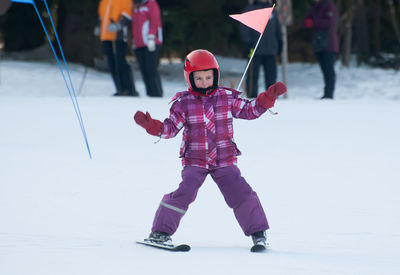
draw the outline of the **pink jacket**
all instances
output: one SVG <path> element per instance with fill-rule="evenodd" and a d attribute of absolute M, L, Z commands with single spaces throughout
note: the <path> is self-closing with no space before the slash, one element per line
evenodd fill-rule
<path fill-rule="evenodd" d="M 327 41 L 326 41 L 326 46 L 325 51 L 332 51 L 338 53 L 339 51 L 339 45 L 337 31 L 337 26 L 339 17 L 337 8 L 333 1 L 329 0 L 321 0 L 314 6 L 306 18 L 313 18 L 313 36 L 314 40 L 318 34 L 321 35 L 321 32 L 325 32 Z"/>
<path fill-rule="evenodd" d="M 155 35 L 156 39 L 156 44 L 162 44 L 163 41 L 162 30 L 161 12 L 158 3 L 154 0 L 148 0 L 147 3 L 134 5 L 134 8 L 132 18 L 132 30 L 133 40 L 136 48 L 141 48 L 147 46 L 147 38 L 149 34 Z"/>
<path fill-rule="evenodd" d="M 249 100 L 239 97 L 240 92 L 220 86 L 213 95 L 206 97 L 193 95 L 187 91 L 178 93 L 172 101 L 174 102 L 170 109 L 170 116 L 163 123 L 163 131 L 160 137 L 165 139 L 175 137 L 182 128 L 184 128 L 182 144 L 181 143 L 180 154 L 183 166 L 196 166 L 208 169 L 237 165 L 237 156 L 241 154 L 234 142 L 233 135 L 233 118 L 238 118 L 251 120 L 260 117 L 267 110 L 259 105 L 256 100 Z M 212 106 L 215 128 L 215 139 L 211 139 L 207 136 L 205 111 L 211 108 L 205 106 Z M 208 148 L 211 148 L 216 146 L 216 160 L 210 162 L 209 152 Z"/>

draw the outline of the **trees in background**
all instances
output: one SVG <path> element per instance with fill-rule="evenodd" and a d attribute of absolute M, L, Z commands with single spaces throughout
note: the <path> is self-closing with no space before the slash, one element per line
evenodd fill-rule
<path fill-rule="evenodd" d="M 240 35 L 238 31 L 238 23 L 229 18 L 227 14 L 238 13 L 247 5 L 248 0 L 204 0 L 200 1 L 158 0 L 161 8 L 164 27 L 164 38 L 163 55 L 171 57 L 184 57 L 186 53 L 195 48 L 206 48 L 220 55 L 241 57 L 242 52 Z M 382 66 L 398 66 L 398 56 L 400 56 L 400 0 L 334 0 L 340 12 L 340 17 L 338 30 L 340 39 L 340 57 L 343 64 L 348 65 L 353 55 L 359 63 L 371 63 Z M 94 57 L 102 55 L 100 44 L 97 38 L 93 36 L 93 28 L 98 23 L 97 12 L 98 1 L 88 0 L 73 1 L 67 0 L 47 0 L 51 8 L 53 17 L 56 21 L 57 29 L 67 58 L 72 61 L 92 65 Z M 6 15 L 0 17 L 0 38 L 4 41 L 4 51 L 18 51 L 32 49 L 47 43 L 35 12 L 31 6 L 14 3 Z M 301 28 L 302 19 L 311 7 L 312 0 L 292 1 L 294 23 L 288 27 L 289 45 L 289 61 L 309 61 L 313 59 L 309 41 L 311 33 Z M 46 23 L 50 26 L 44 12 L 42 12 Z M 40 8 L 41 1 L 35 1 Z"/>
<path fill-rule="evenodd" d="M 57 31 L 60 37 L 63 49 L 69 60 L 89 65 L 93 64 L 94 57 L 102 55 L 102 48 L 98 38 L 93 35 L 94 28 L 98 22 L 97 9 L 98 1 L 88 0 L 70 1 L 72 0 L 54 0 L 55 3 L 54 8 L 55 13 L 57 16 Z"/>
<path fill-rule="evenodd" d="M 212 0 L 192 1 L 170 0 L 158 0 L 163 12 L 164 35 L 165 41 L 163 48 L 164 53 L 171 55 L 185 56 L 189 51 L 198 48 L 205 48 L 217 53 L 232 56 L 238 56 L 240 53 L 241 39 L 238 30 L 238 23 L 229 18 L 227 14 L 238 13 L 247 5 L 247 0 Z"/>
<path fill-rule="evenodd" d="M 34 9 L 26 9 L 24 5 L 18 4 L 19 5 L 13 4 L 4 16 L 0 17 L 1 31 L 1 37 L 4 43 L 4 49 L 7 51 L 18 51 L 36 48 L 43 44 L 45 40 L 41 26 L 37 19 L 37 16 Z"/>
<path fill-rule="evenodd" d="M 355 54 L 358 64 L 363 63 L 368 63 L 381 66 L 394 67 L 398 67 L 400 63 L 398 63 L 398 57 L 400 53 L 400 36 L 399 25 L 400 1 L 390 0 L 338 0 L 337 2 L 341 15 L 339 27 L 339 31 L 341 44 L 341 59 L 344 65 L 349 65 L 351 54 Z M 388 53 L 395 54 L 391 58 Z"/>

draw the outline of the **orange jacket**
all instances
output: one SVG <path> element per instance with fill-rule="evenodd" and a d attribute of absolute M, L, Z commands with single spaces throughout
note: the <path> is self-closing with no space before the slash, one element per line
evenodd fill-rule
<path fill-rule="evenodd" d="M 133 0 L 101 0 L 98 7 L 98 14 L 101 21 L 100 26 L 100 41 L 116 40 L 117 32 L 109 32 L 106 27 L 112 22 L 116 23 L 120 21 L 123 16 L 131 20 L 132 13 L 133 7 Z"/>

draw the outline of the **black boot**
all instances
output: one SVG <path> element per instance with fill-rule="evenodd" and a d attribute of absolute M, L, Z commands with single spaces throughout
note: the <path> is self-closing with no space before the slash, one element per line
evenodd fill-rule
<path fill-rule="evenodd" d="M 115 96 L 129 96 L 138 97 L 139 95 L 136 91 L 132 92 L 131 92 L 127 90 L 121 90 L 123 91 L 118 91 L 114 94 L 112 95 Z"/>
<path fill-rule="evenodd" d="M 112 95 L 114 96 L 125 96 L 124 92 L 119 90 L 117 92 Z"/>
<path fill-rule="evenodd" d="M 326 95 L 322 96 L 321 98 L 318 98 L 322 100 L 327 99 L 333 99 L 333 97 L 329 96 L 324 96 Z"/>
<path fill-rule="evenodd" d="M 173 245 L 172 242 L 171 236 L 167 233 L 158 231 L 155 231 L 151 233 L 148 238 L 149 241 L 165 245 Z"/>
<path fill-rule="evenodd" d="M 265 247 L 266 247 L 266 235 L 265 231 L 259 231 L 257 232 L 256 232 L 251 235 L 254 245 L 261 245 Z"/>

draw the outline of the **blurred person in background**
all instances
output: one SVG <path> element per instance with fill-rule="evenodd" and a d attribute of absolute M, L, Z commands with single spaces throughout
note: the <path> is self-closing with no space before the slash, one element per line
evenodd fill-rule
<path fill-rule="evenodd" d="M 162 97 L 163 93 L 160 76 L 158 70 L 158 60 L 162 43 L 163 43 L 161 13 L 158 3 L 154 0 L 135 0 L 135 6 L 133 10 L 132 23 L 133 47 L 142 75 L 145 85 L 147 95 L 151 97 Z"/>
<path fill-rule="evenodd" d="M 128 30 L 131 19 L 133 4 L 132 0 L 100 0 L 98 8 L 99 24 L 95 29 L 95 35 L 99 36 L 100 40 L 102 41 L 104 52 L 106 56 L 108 65 L 116 90 L 113 96 L 138 96 L 134 83 L 132 71 L 130 66 L 126 60 L 126 55 L 128 34 Z"/>
<path fill-rule="evenodd" d="M 264 78 L 265 86 L 263 90 L 268 90 L 269 87 L 277 81 L 277 64 L 276 60 L 277 56 L 281 55 L 283 43 L 282 36 L 281 26 L 276 12 L 274 11 L 271 15 L 260 42 L 256 50 L 246 78 L 246 84 L 247 96 L 250 98 L 256 98 L 258 94 L 258 82 L 261 65 L 264 70 Z M 246 56 L 250 58 L 253 53 L 255 47 L 260 35 L 258 32 L 242 24 L 240 26 L 240 30 Z M 248 5 L 242 12 L 246 12 L 258 9 L 268 8 L 273 6 L 273 1 L 267 0 L 250 0 Z"/>
<path fill-rule="evenodd" d="M 336 57 L 339 49 L 337 32 L 338 10 L 334 3 L 330 0 L 314 0 L 315 4 L 312 8 L 310 12 L 305 18 L 303 22 L 303 27 L 312 29 L 312 48 L 322 71 L 325 85 L 324 89 L 324 93 L 321 99 L 333 99 L 335 86 L 336 76 L 334 68 Z"/>

